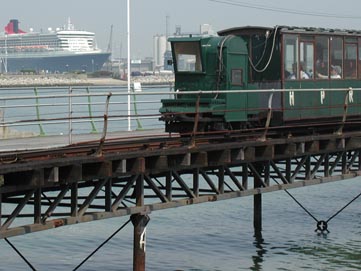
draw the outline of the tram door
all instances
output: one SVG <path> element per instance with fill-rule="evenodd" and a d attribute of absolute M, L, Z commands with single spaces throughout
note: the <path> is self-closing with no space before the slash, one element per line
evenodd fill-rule
<path fill-rule="evenodd" d="M 227 62 L 226 67 L 227 65 L 227 90 L 242 90 L 247 89 L 248 84 L 248 71 L 247 67 L 248 63 L 248 58 L 247 49 L 244 44 L 245 44 L 241 38 L 237 37 L 232 44 L 229 44 L 224 56 Z M 225 119 L 227 122 L 238 121 L 245 121 L 247 118 L 246 109 L 248 101 L 247 93 L 233 93 L 226 95 L 226 108 Z M 239 41 L 236 44 L 235 41 Z"/>

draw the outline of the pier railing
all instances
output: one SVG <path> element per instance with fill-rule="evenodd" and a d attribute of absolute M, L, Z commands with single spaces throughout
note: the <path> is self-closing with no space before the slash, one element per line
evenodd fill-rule
<path fill-rule="evenodd" d="M 311 110 L 325 116 L 333 114 L 338 117 L 337 121 L 340 133 L 344 124 L 349 120 L 345 117 L 349 111 L 360 115 L 361 89 L 355 88 L 325 89 L 278 89 L 264 90 L 194 91 L 174 91 L 172 85 L 164 85 L 138 86 L 129 93 L 126 87 L 113 87 L 109 86 L 101 87 L 54 87 L 0 88 L 0 138 L 6 138 L 40 136 L 59 136 L 67 138 L 66 143 L 69 144 L 73 143 L 74 137 L 85 134 L 94 134 L 97 138 L 113 132 L 155 129 L 164 130 L 164 122 L 159 121 L 160 115 L 161 99 L 172 99 L 176 95 L 182 95 L 192 101 L 188 106 L 190 112 L 184 112 L 194 116 L 195 120 L 193 134 L 197 133 L 198 121 L 198 114 L 202 113 L 231 114 L 242 114 L 246 116 L 259 111 L 266 112 L 264 138 L 268 130 L 272 113 L 278 110 L 282 110 L 296 119 L 299 117 L 300 112 L 307 112 Z M 221 108 L 217 107 L 214 111 L 203 111 L 212 109 L 204 109 L 200 112 L 200 100 L 205 99 L 221 100 L 225 93 L 238 96 L 239 106 Z M 244 101 L 256 101 L 252 107 L 248 105 L 246 110 Z M 306 92 L 309 98 L 305 100 L 303 97 Z M 127 102 L 129 94 L 131 98 L 131 104 Z M 129 128 L 129 119 L 131 124 Z"/>
<path fill-rule="evenodd" d="M 131 90 L 131 104 L 127 103 L 128 92 L 126 87 L 52 87 L 0 88 L 0 138 L 7 138 L 42 136 L 67 136 L 72 143 L 72 136 L 84 134 L 102 134 L 104 129 L 104 121 L 106 113 L 107 132 L 162 128 L 164 124 L 158 121 L 159 115 L 160 100 L 165 97 L 169 97 L 172 86 L 167 85 L 142 86 L 140 90 Z M 131 128 L 128 127 L 128 119 L 131 119 Z M 127 112 L 130 105 L 130 116 Z"/>

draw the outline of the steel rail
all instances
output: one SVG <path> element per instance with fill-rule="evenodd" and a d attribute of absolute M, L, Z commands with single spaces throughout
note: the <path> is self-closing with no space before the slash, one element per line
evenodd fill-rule
<path fill-rule="evenodd" d="M 303 128 L 310 127 L 310 125 L 300 125 L 298 126 L 293 125 L 284 127 L 262 127 L 255 129 L 227 131 L 228 130 L 205 133 L 200 132 L 194 133 L 194 131 L 187 135 L 181 137 L 177 136 L 170 137 L 169 135 L 163 134 L 147 136 L 132 137 L 126 137 L 107 139 L 103 137 L 97 140 L 85 141 L 60 147 L 44 149 L 23 151 L 12 151 L 0 153 L 0 165 L 5 164 L 29 161 L 39 161 L 53 158 L 62 157 L 89 156 L 96 155 L 100 145 L 102 145 L 102 155 L 114 153 L 128 153 L 136 151 L 153 150 L 157 149 L 182 147 L 186 146 L 193 148 L 208 144 L 234 141 L 235 142 L 251 142 L 255 140 L 261 141 L 275 139 L 282 139 L 282 134 L 291 132 L 293 137 L 302 136 L 309 136 L 314 137 L 314 131 L 310 134 Z M 313 126 L 321 135 L 326 137 L 330 135 L 337 136 L 333 133 L 329 130 L 334 130 L 338 123 L 327 123 Z M 352 124 L 358 127 L 361 122 L 361 118 L 358 122 L 345 123 L 344 131 L 344 135 L 353 134 L 358 134 L 358 131 L 352 131 Z M 264 136 L 267 130 L 267 137 Z"/>

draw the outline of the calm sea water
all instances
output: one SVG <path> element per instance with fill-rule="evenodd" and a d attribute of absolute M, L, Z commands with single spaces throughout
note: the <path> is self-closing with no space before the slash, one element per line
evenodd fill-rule
<path fill-rule="evenodd" d="M 262 238 L 255 238 L 253 230 L 253 197 L 248 197 L 165 210 L 150 213 L 151 219 L 147 227 L 146 270 L 164 271 L 179 270 L 195 271 L 272 270 L 314 270 L 341 271 L 361 270 L 361 197 L 328 223 L 330 234 L 321 236 L 314 231 L 316 227 L 314 220 L 308 215 L 283 191 L 263 195 L 263 225 Z M 125 222 L 128 218 L 124 217 L 69 226 L 47 231 L 11 238 L 10 240 L 27 258 L 37 270 L 71 270 L 76 266 L 101 243 Z M 361 178 L 339 182 L 289 190 L 318 220 L 326 220 L 361 192 Z M 132 270 L 132 250 L 133 226 L 130 223 L 88 261 L 78 270 Z M 0 240 L 0 270 L 30 270 L 8 245 L 4 240 Z"/>

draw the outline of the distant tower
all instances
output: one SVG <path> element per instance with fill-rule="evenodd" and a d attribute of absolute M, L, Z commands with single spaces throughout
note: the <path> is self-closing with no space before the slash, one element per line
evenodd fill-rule
<path fill-rule="evenodd" d="M 163 69 L 164 65 L 164 56 L 167 51 L 169 51 L 170 46 L 168 44 L 167 37 L 164 35 L 157 35 L 153 37 L 153 56 L 155 69 Z"/>
<path fill-rule="evenodd" d="M 158 40 L 158 58 L 157 62 L 159 66 L 163 66 L 164 64 L 164 53 L 166 52 L 167 48 L 167 40 L 166 36 L 160 36 Z"/>
<path fill-rule="evenodd" d="M 110 57 L 107 60 L 105 64 L 106 68 L 107 66 L 107 71 L 111 71 L 112 69 L 112 57 L 113 53 L 112 55 L 113 47 L 113 26 L 112 24 L 110 30 L 110 34 L 107 50 L 107 52 L 110 53 Z"/>
<path fill-rule="evenodd" d="M 153 49 L 154 69 L 157 70 L 162 70 L 166 67 L 165 63 L 167 62 L 165 57 L 171 54 L 171 47 L 169 41 L 168 43 L 169 31 L 169 20 L 170 18 L 167 14 L 166 19 L 166 30 L 165 28 L 166 34 L 164 35 L 157 35 L 153 37 Z"/>
<path fill-rule="evenodd" d="M 180 36 L 181 34 L 181 27 L 182 26 L 178 25 L 177 24 L 175 32 L 175 36 Z"/>
<path fill-rule="evenodd" d="M 154 66 L 154 70 L 158 65 L 158 45 L 159 35 L 157 35 L 153 37 L 153 52 Z"/>
<path fill-rule="evenodd" d="M 107 50 L 108 53 L 112 53 L 113 39 L 113 24 L 112 24 L 110 29 L 110 33 L 108 45 Z"/>
<path fill-rule="evenodd" d="M 168 14 L 166 17 L 166 36 L 168 39 L 169 35 L 169 20 L 170 18 Z"/>
<path fill-rule="evenodd" d="M 170 18 L 167 14 L 166 19 L 166 38 L 168 42 L 169 34 L 169 30 Z M 167 41 L 167 51 L 170 51 L 171 50 L 170 45 L 169 41 L 168 43 Z"/>

